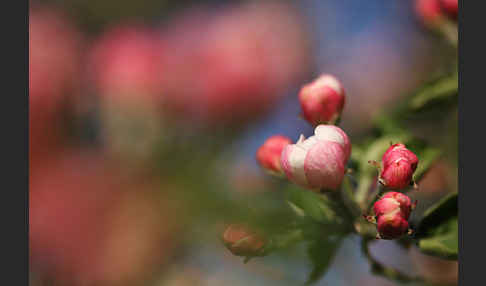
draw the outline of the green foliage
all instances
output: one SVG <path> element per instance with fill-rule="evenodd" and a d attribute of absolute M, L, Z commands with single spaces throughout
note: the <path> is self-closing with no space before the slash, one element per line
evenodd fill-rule
<path fill-rule="evenodd" d="M 310 222 L 316 223 L 325 228 L 327 232 L 346 232 L 346 227 L 348 215 L 346 212 L 345 207 L 341 205 L 338 201 L 327 195 L 319 194 L 291 185 L 285 191 L 286 200 L 291 209 L 295 212 L 297 216 L 304 220 L 310 220 Z"/>
<path fill-rule="evenodd" d="M 320 280 L 324 276 L 332 262 L 335 255 L 341 242 L 341 237 L 334 237 L 328 236 L 318 240 L 311 242 L 308 246 L 307 252 L 312 264 L 312 270 L 309 275 L 306 285 L 312 284 Z"/>
<path fill-rule="evenodd" d="M 447 76 L 425 86 L 417 92 L 410 102 L 410 109 L 414 111 L 419 111 L 433 104 L 437 105 L 441 104 L 446 103 L 451 100 L 451 99 L 455 101 L 457 95 L 458 85 L 458 78 L 457 73 L 452 74 L 454 75 Z"/>
<path fill-rule="evenodd" d="M 427 254 L 440 257 L 446 259 L 451 259 L 456 260 L 458 251 L 458 218 L 457 213 L 458 209 L 457 204 L 457 193 L 452 193 L 441 200 L 436 204 L 429 208 L 424 214 L 416 233 L 416 237 L 418 240 L 418 246 L 421 251 Z"/>

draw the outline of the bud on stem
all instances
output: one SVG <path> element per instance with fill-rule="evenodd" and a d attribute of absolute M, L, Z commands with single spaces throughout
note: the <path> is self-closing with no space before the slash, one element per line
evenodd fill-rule
<path fill-rule="evenodd" d="M 346 170 L 346 164 L 351 152 L 351 145 L 346 133 L 336 126 L 328 125 L 320 125 L 315 128 L 315 135 L 306 139 L 302 134 L 297 143 L 288 145 L 284 148 L 281 158 L 281 165 L 288 179 L 296 184 L 308 189 L 318 192 L 321 190 L 337 190 L 341 184 Z"/>
<path fill-rule="evenodd" d="M 226 246 L 234 255 L 239 256 L 251 257 L 254 256 L 262 256 L 264 248 L 266 244 L 266 240 L 255 232 L 251 230 L 246 226 L 237 224 L 232 224 L 224 231 L 223 236 L 223 241 Z"/>
<path fill-rule="evenodd" d="M 321 124 L 335 124 L 339 119 L 345 104 L 345 92 L 340 82 L 333 76 L 328 74 L 324 74 L 312 82 L 303 86 L 299 94 L 299 99 L 303 113 L 303 117 L 314 126 Z"/>
<path fill-rule="evenodd" d="M 394 192 L 388 192 L 374 204 L 373 208 L 375 215 L 374 219 L 376 223 L 378 233 L 377 238 L 386 239 L 395 239 L 400 237 L 405 234 L 410 233 L 408 219 L 413 208 L 416 203 L 412 204 L 410 198 L 402 193 Z M 373 220 L 367 215 L 367 221 L 373 222 Z"/>
<path fill-rule="evenodd" d="M 391 146 L 389 148 L 384 154 L 382 158 L 382 167 L 380 171 L 380 176 L 379 181 L 385 188 L 399 190 L 415 184 L 412 179 L 415 171 L 418 165 L 418 159 L 415 154 L 406 148 L 404 144 L 399 143 Z"/>

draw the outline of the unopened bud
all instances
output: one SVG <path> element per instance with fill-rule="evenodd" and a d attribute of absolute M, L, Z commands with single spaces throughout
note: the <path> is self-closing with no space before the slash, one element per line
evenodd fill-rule
<path fill-rule="evenodd" d="M 400 215 L 384 215 L 379 217 L 377 221 L 377 230 L 381 239 L 388 239 L 386 240 L 396 239 L 408 233 L 409 228 L 409 224 L 407 220 L 403 219 Z"/>
<path fill-rule="evenodd" d="M 251 257 L 252 256 L 259 256 L 263 254 L 263 250 L 266 243 L 265 239 L 261 236 L 257 234 L 243 225 L 232 224 L 226 229 L 223 234 L 223 241 L 226 246 L 234 255 L 239 256 Z"/>
<path fill-rule="evenodd" d="M 279 135 L 275 135 L 267 139 L 263 145 L 259 148 L 256 154 L 256 158 L 259 164 L 266 170 L 272 173 L 279 174 L 284 174 L 281 166 L 280 159 L 284 147 L 292 143 L 291 139 L 287 137 Z"/>
<path fill-rule="evenodd" d="M 380 176 L 380 181 L 386 188 L 400 190 L 398 189 L 403 189 L 411 185 L 414 173 L 418 164 L 418 159 L 416 155 L 405 147 L 405 145 L 399 143 L 391 146 L 385 153 L 382 158 L 382 168 Z"/>
<path fill-rule="evenodd" d="M 376 202 L 373 207 L 377 224 L 377 230 L 380 238 L 385 239 L 396 239 L 409 232 L 409 225 L 408 221 L 413 205 L 409 197 L 401 193 L 395 192 L 389 192 Z"/>
<path fill-rule="evenodd" d="M 338 120 L 345 105 L 345 92 L 340 82 L 333 75 L 324 74 L 312 82 L 303 86 L 299 94 L 299 99 L 303 113 L 305 119 L 314 126 L 321 124 L 333 124 Z"/>
<path fill-rule="evenodd" d="M 448 16 L 450 18 L 454 20 L 457 20 L 458 14 L 458 0 L 441 0 L 441 4 L 444 11 Z"/>
<path fill-rule="evenodd" d="M 396 192 L 388 192 L 375 203 L 373 209 L 376 216 L 380 216 L 386 214 L 388 214 L 395 211 L 399 211 L 402 216 L 406 219 L 408 219 L 410 215 L 412 208 L 413 204 L 408 196 L 402 193 Z"/>
<path fill-rule="evenodd" d="M 444 18 L 442 9 L 441 4 L 441 0 L 415 0 L 415 9 L 417 14 L 422 22 L 427 26 L 431 27 L 435 27 L 442 23 Z"/>
<path fill-rule="evenodd" d="M 316 191 L 323 190 L 336 190 L 340 186 L 346 170 L 345 166 L 351 151 L 351 147 L 349 139 L 345 133 L 339 128 L 335 126 L 325 125 L 321 125 L 315 128 L 315 135 L 305 139 L 303 134 L 296 144 L 287 145 L 282 153 L 281 160 L 282 167 L 288 179 L 296 184 L 308 189 Z"/>
<path fill-rule="evenodd" d="M 418 163 L 418 158 L 414 153 L 407 149 L 405 145 L 401 143 L 397 143 L 390 146 L 384 154 L 382 158 L 382 162 L 386 165 L 391 163 L 397 159 L 401 158 L 405 158 L 410 162 L 411 166 L 411 168 L 415 171 L 417 167 Z"/>

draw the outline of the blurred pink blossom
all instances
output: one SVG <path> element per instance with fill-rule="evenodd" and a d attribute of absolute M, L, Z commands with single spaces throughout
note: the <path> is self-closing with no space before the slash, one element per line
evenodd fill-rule
<path fill-rule="evenodd" d="M 59 123 L 59 118 L 64 102 L 65 96 L 72 93 L 72 89 L 79 77 L 80 52 L 82 41 L 82 37 L 64 14 L 52 8 L 45 7 L 30 10 L 29 21 L 29 148 L 31 160 L 43 155 L 56 146 L 59 142 L 61 135 Z"/>
<path fill-rule="evenodd" d="M 164 66 L 161 62 L 162 55 L 166 52 L 164 46 L 162 39 L 156 36 L 155 32 L 146 27 L 139 25 L 126 25 L 112 28 L 104 33 L 94 44 L 89 55 L 89 67 L 88 71 L 100 95 L 107 101 L 122 102 L 126 104 L 152 104 L 160 101 L 161 93 L 160 76 L 164 71 Z"/>
<path fill-rule="evenodd" d="M 281 96 L 283 91 L 308 70 L 308 52 L 307 39 L 298 16 L 286 4 L 246 4 L 242 6 L 228 6 L 214 14 L 203 11 L 192 11 L 169 24 L 168 51 L 167 69 L 171 72 L 163 80 L 167 103 L 184 116 L 195 116 L 211 123 L 222 123 L 244 121 L 270 110 Z"/>

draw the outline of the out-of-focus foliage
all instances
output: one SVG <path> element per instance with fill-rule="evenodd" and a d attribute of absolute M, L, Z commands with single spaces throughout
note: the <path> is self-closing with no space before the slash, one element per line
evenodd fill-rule
<path fill-rule="evenodd" d="M 458 238 L 457 197 L 457 193 L 452 193 L 445 197 L 435 205 L 431 206 L 425 213 L 418 227 L 416 235 L 420 249 L 426 253 L 449 259 L 457 259 L 458 251 Z"/>

